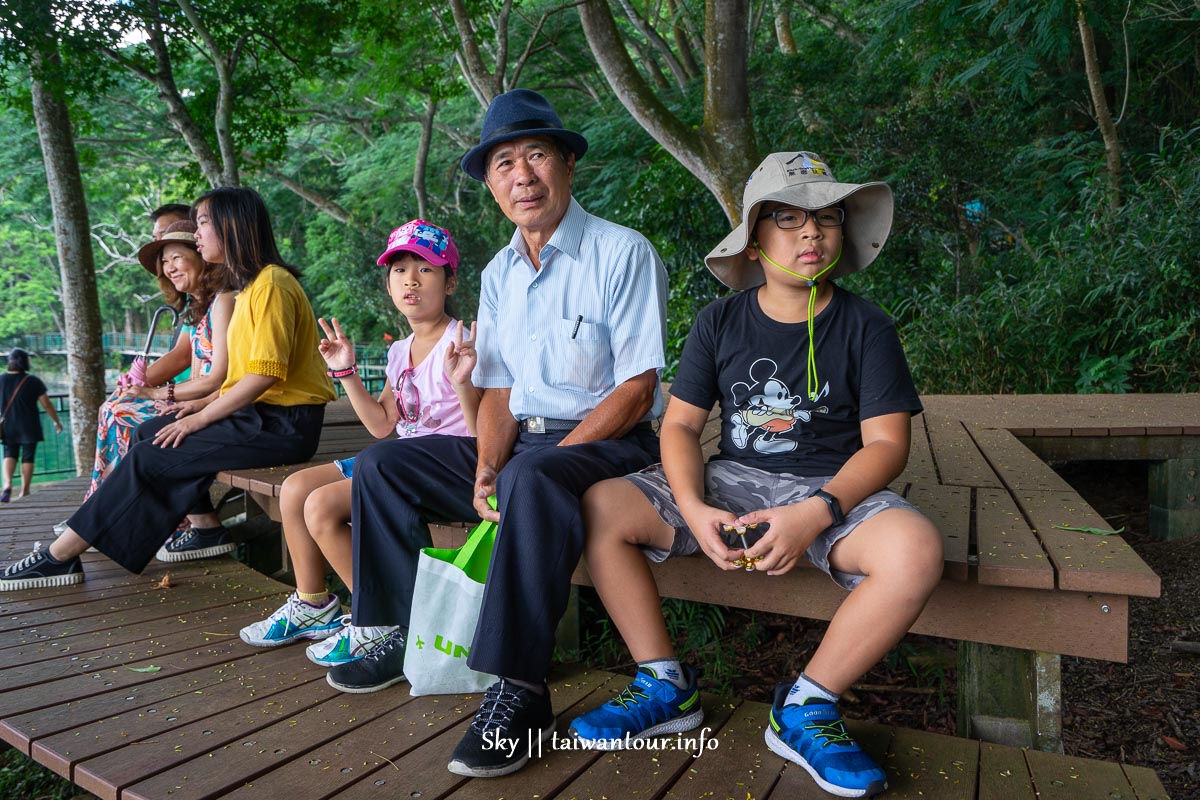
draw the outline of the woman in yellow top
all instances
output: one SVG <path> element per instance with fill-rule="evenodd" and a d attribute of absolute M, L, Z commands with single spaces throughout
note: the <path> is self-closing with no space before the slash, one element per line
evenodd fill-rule
<path fill-rule="evenodd" d="M 315 315 L 296 278 L 296 269 L 282 264 L 266 208 L 256 191 L 225 186 L 202 195 L 194 205 L 197 247 L 206 262 L 224 265 L 239 293 L 228 329 L 228 371 L 218 397 L 206 406 L 183 403 L 177 412 L 154 418 L 136 429 L 135 443 L 99 489 L 70 517 L 66 531 L 45 550 L 38 548 L 0 574 L 0 591 L 72 584 L 84 580 L 79 556 L 91 545 L 131 572 L 141 572 L 175 527 L 176 523 L 206 495 L 217 471 L 268 466 L 309 461 L 318 445 L 325 404 L 336 396 L 317 347 L 319 338 Z M 233 549 L 225 529 L 194 529 L 170 546 L 200 558 Z"/>

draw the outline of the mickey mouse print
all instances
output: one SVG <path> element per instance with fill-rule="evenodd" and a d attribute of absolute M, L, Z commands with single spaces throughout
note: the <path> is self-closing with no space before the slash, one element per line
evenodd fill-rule
<path fill-rule="evenodd" d="M 750 447 L 758 453 L 769 454 L 789 453 L 797 449 L 797 442 L 787 436 L 798 424 L 811 422 L 814 414 L 829 414 L 829 408 L 824 405 L 811 408 L 800 408 L 805 401 L 803 394 L 794 393 L 779 376 L 779 367 L 771 358 L 760 358 L 752 363 L 748 371 L 748 380 L 736 383 L 731 387 L 735 408 L 730 418 L 732 443 L 738 448 L 744 450 Z M 819 401 L 829 394 L 829 383 L 825 381 L 815 399 Z"/>

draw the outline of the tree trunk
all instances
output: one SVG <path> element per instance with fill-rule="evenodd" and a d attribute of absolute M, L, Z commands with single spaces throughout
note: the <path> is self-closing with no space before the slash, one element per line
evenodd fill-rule
<path fill-rule="evenodd" d="M 849 25 L 839 16 L 833 12 L 820 9 L 809 2 L 802 0 L 796 0 L 799 8 L 843 40 L 859 48 L 865 47 L 866 43 L 865 37 Z"/>
<path fill-rule="evenodd" d="M 673 75 L 677 86 L 681 89 L 685 87 L 687 80 L 695 74 L 687 72 L 684 62 L 679 59 L 653 26 L 643 18 L 629 0 L 619 0 L 622 10 L 631 23 L 643 36 L 648 46 L 659 53 L 667 64 Z M 643 60 L 649 60 L 644 54 Z"/>
<path fill-rule="evenodd" d="M 780 53 L 784 55 L 794 55 L 798 52 L 792 30 L 791 16 L 787 0 L 776 0 L 775 7 L 774 25 Z"/>
<path fill-rule="evenodd" d="M 150 3 L 150 13 L 145 20 L 146 41 L 155 57 L 155 71 L 151 73 L 116 50 L 105 49 L 106 55 L 138 76 L 154 85 L 158 96 L 167 109 L 167 119 L 183 139 L 196 161 L 205 178 L 212 187 L 221 186 L 223 179 L 221 164 L 187 107 L 175 81 L 172 64 L 163 33 L 157 3 Z"/>
<path fill-rule="evenodd" d="M 748 42 L 746 34 L 747 0 L 708 0 L 706 7 L 706 33 L 704 122 L 698 131 L 675 116 L 655 93 L 635 67 L 606 0 L 588 0 L 579 6 L 580 20 L 591 51 L 618 99 L 639 124 L 686 168 L 716 197 L 730 221 L 735 224 L 741 219 L 742 186 L 758 160 L 748 105 L 747 65 Z"/>
<path fill-rule="evenodd" d="M 668 10 L 672 17 L 672 33 L 679 56 L 689 76 L 699 75 L 700 69 L 693 54 L 691 43 L 688 38 L 683 22 L 679 18 L 680 11 L 675 0 L 667 0 Z"/>
<path fill-rule="evenodd" d="M 316 206 L 317 210 L 326 213 L 344 225 L 349 225 L 360 230 L 368 230 L 355 223 L 346 209 L 341 205 L 306 186 L 299 181 L 285 175 L 276 169 L 265 169 L 264 172 L 279 182 L 290 192 Z"/>
<path fill-rule="evenodd" d="M 476 38 L 476 34 L 464 0 L 450 0 L 450 8 L 461 43 L 456 52 L 456 58 L 470 89 L 485 110 L 498 93 L 497 84 L 502 85 L 505 64 L 498 64 L 494 73 L 486 69 Z"/>
<path fill-rule="evenodd" d="M 57 54 L 43 55 L 35 51 L 31 55 L 31 85 L 33 110 L 44 162 L 53 213 L 55 238 L 61 278 L 70 391 L 69 402 L 71 430 L 77 474 L 82 474 L 93 462 L 98 408 L 105 397 L 102 331 L 88 213 L 68 109 L 65 101 L 48 87 L 39 76 L 48 60 L 57 61 Z"/>
<path fill-rule="evenodd" d="M 1113 208 L 1118 209 L 1121 205 L 1121 192 L 1120 183 L 1122 168 L 1120 142 L 1105 93 L 1092 28 L 1086 20 L 1082 0 L 1077 0 L 1078 23 L 1085 60 L 1085 68 L 1091 97 L 1095 111 L 1096 121 L 1104 142 L 1106 163 L 1110 184 L 1110 201 Z"/>
<path fill-rule="evenodd" d="M 175 0 L 202 42 L 218 79 L 218 95 L 213 119 L 215 132 L 222 162 L 221 185 L 230 186 L 240 186 L 238 155 L 233 138 L 233 101 L 235 90 L 233 79 L 242 47 L 247 37 L 244 33 L 227 53 L 223 51 L 209 31 L 208 26 L 189 0 Z"/>
<path fill-rule="evenodd" d="M 413 187 L 418 207 L 418 217 L 422 219 L 428 219 L 428 195 L 426 185 L 427 165 L 432 137 L 434 120 L 438 103 L 431 95 L 426 101 L 426 112 L 422 121 L 421 135 L 415 159 L 413 181 Z"/>
<path fill-rule="evenodd" d="M 748 68 L 749 36 L 747 30 L 748 0 L 706 0 L 704 128 L 708 134 L 709 162 L 716 173 L 710 189 L 716 195 L 732 224 L 740 224 L 742 211 L 742 196 L 745 183 L 759 161 L 749 104 Z"/>

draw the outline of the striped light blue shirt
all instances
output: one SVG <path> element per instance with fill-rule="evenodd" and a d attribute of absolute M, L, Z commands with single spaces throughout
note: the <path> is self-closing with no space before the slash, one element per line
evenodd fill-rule
<path fill-rule="evenodd" d="M 472 382 L 479 388 L 511 388 L 510 410 L 517 420 L 533 416 L 580 421 L 622 382 L 652 369 L 660 371 L 665 367 L 665 314 L 667 290 L 665 267 L 653 246 L 642 234 L 588 214 L 572 197 L 569 208 L 540 255 L 541 270 L 534 270 L 519 229 L 506 247 L 499 251 L 483 271 L 478 318 L 478 360 Z M 661 387 L 656 385 L 652 409 L 645 419 L 657 417 L 662 411 Z"/>

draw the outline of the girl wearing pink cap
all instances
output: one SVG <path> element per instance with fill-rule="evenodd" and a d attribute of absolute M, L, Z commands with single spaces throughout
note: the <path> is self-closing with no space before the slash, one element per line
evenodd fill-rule
<path fill-rule="evenodd" d="M 469 380 L 476 361 L 474 322 L 468 331 L 447 312 L 447 299 L 455 290 L 459 254 L 449 232 L 418 218 L 393 231 L 377 264 L 386 268 L 384 287 L 414 333 L 390 347 L 385 373 L 388 381 L 377 399 L 368 393 L 357 373 L 353 343 L 343 333 L 337 320 L 318 320 L 326 336 L 318 347 L 331 376 L 340 380 L 361 422 L 380 440 L 394 431 L 401 438 L 437 434 L 473 437 L 480 394 Z M 330 666 L 362 658 L 391 632 L 390 628 L 356 627 L 341 612 L 339 600 L 326 590 L 325 573 L 326 561 L 352 590 L 351 511 L 352 458 L 295 472 L 283 482 L 280 499 L 283 526 L 297 581 L 297 591 L 269 617 L 240 630 L 242 640 L 255 646 L 272 647 L 303 639 L 318 639 L 305 653 L 316 664 Z"/>

